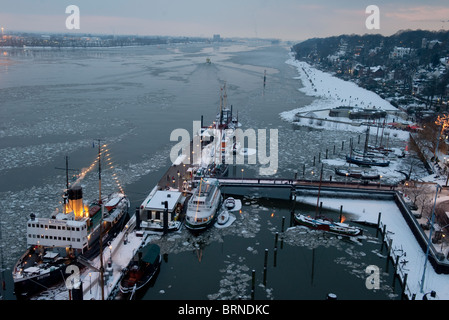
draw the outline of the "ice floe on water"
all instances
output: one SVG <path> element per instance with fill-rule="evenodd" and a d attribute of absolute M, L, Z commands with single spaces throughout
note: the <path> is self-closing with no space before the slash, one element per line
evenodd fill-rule
<path fill-rule="evenodd" d="M 251 282 L 251 271 L 248 266 L 244 263 L 246 258 L 242 257 L 238 257 L 236 262 L 229 261 L 235 256 L 228 258 L 232 258 L 224 261 L 225 267 L 219 270 L 221 275 L 221 279 L 219 282 L 220 288 L 217 293 L 208 294 L 207 298 L 211 300 L 227 300 L 248 299 L 251 297 L 248 295 Z"/>

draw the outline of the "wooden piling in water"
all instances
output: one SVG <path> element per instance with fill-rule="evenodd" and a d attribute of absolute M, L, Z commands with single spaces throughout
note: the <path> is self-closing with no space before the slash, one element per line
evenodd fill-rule
<path fill-rule="evenodd" d="M 380 228 L 381 216 L 381 212 L 379 212 L 378 217 L 376 232 L 376 237 L 378 237 L 378 232 Z"/>
<path fill-rule="evenodd" d="M 274 250 L 274 257 L 273 266 L 276 267 L 277 263 L 277 247 L 275 247 Z"/>
<path fill-rule="evenodd" d="M 394 276 L 395 278 L 398 274 L 399 262 L 399 256 L 400 255 L 396 256 L 395 263 L 395 267 Z M 393 282 L 394 284 L 394 280 L 393 278 Z"/>
<path fill-rule="evenodd" d="M 405 295 L 405 290 L 407 283 L 408 274 L 405 274 L 404 277 L 402 284 L 402 288 L 401 299 L 404 299 Z"/>
<path fill-rule="evenodd" d="M 266 287 L 267 268 L 268 256 L 268 249 L 265 249 L 264 264 L 264 272 L 263 279 L 263 283 Z"/>
<path fill-rule="evenodd" d="M 382 237 L 381 246 L 381 252 L 383 249 L 384 244 L 385 240 L 386 230 L 386 225 L 383 225 Z"/>
<path fill-rule="evenodd" d="M 386 266 L 386 270 L 387 274 L 389 270 L 389 261 L 391 257 L 390 255 L 391 253 L 393 239 L 389 239 L 388 242 L 387 253 Z"/>
<path fill-rule="evenodd" d="M 251 300 L 254 300 L 255 292 L 255 271 L 253 268 L 252 273 L 252 279 L 251 294 Z"/>
<path fill-rule="evenodd" d="M 285 216 L 282 217 L 281 232 L 284 232 L 285 218 Z"/>

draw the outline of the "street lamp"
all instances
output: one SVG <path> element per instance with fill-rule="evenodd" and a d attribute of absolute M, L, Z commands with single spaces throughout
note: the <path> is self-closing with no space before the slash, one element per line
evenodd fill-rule
<path fill-rule="evenodd" d="M 437 200 L 438 193 L 440 186 L 439 184 L 436 184 L 436 191 L 433 208 L 432 211 L 431 222 L 428 240 L 426 253 L 424 265 L 423 275 L 422 275 L 420 291 L 423 292 L 424 283 L 427 264 L 430 247 L 432 234 L 434 221 L 435 213 L 436 200 Z"/>
<path fill-rule="evenodd" d="M 243 168 L 241 169 L 242 175 L 242 184 L 243 182 L 243 175 L 244 169 Z"/>
<path fill-rule="evenodd" d="M 449 125 L 449 115 L 441 115 L 443 116 L 438 116 L 436 122 L 435 120 L 435 124 L 441 126 L 441 130 L 439 132 L 438 138 L 436 146 L 434 153 L 434 158 L 436 163 L 438 150 L 439 142 L 441 135 Z"/>
<path fill-rule="evenodd" d="M 92 281 L 91 276 L 92 278 L 92 273 L 89 273 L 90 283 L 89 293 L 91 294 L 92 293 L 91 289 L 92 287 Z"/>

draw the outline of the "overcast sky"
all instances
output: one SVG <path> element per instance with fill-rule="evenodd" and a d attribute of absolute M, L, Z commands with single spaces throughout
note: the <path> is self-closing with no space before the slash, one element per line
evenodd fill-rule
<path fill-rule="evenodd" d="M 370 1 L 330 0 L 305 1 L 299 0 L 122 0 L 2 0 L 0 7 L 0 27 L 4 27 L 4 32 L 13 31 L 56 32 L 115 34 L 190 36 L 210 37 L 214 34 L 219 34 L 223 37 L 249 37 L 276 38 L 284 40 L 303 40 L 308 38 L 347 34 L 380 33 L 386 35 L 390 35 L 402 29 L 421 29 L 432 30 L 449 29 L 449 0 L 418 1 L 414 0 L 374 0 Z M 66 20 L 69 15 L 65 12 L 68 5 L 77 5 L 80 10 L 80 30 L 66 30 Z M 380 30 L 370 30 L 366 28 L 365 21 L 369 15 L 364 10 L 370 5 L 376 5 L 380 10 Z"/>

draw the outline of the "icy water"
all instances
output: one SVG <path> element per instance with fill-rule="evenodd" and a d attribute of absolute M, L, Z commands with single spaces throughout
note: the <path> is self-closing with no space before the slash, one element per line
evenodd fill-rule
<path fill-rule="evenodd" d="M 6 299 L 13 299 L 10 269 L 26 248 L 25 226 L 30 213 L 46 218 L 57 208 L 65 185 L 65 156 L 69 156 L 69 168 L 76 170 L 87 168 L 95 159 L 97 138 L 108 145 L 110 156 L 102 176 L 103 193 L 115 191 L 117 187 L 112 177 L 116 176 L 131 199 L 133 208 L 139 205 L 170 165 L 171 131 L 181 127 L 192 132 L 192 121 L 199 121 L 203 114 L 205 123 L 213 122 L 219 106 L 220 87 L 226 82 L 228 101 L 244 127 L 256 129 L 279 129 L 279 167 L 274 176 L 294 178 L 295 173 L 316 178 L 318 153 L 323 157 L 327 148 L 330 158 L 337 158 L 344 140 L 347 147 L 351 137 L 357 142 L 358 135 L 299 127 L 282 121 L 278 113 L 308 104 L 313 100 L 297 90 L 302 84 L 296 79 L 297 71 L 286 63 L 289 48 L 260 43 L 208 44 L 101 49 L 46 49 L 4 50 L 0 58 L 0 204 L 4 272 L 7 286 Z M 166 256 L 154 286 L 148 290 L 143 299 L 235 299 L 249 297 L 252 269 L 256 271 L 256 299 L 324 299 L 328 292 L 334 292 L 342 298 L 355 299 L 397 299 L 398 288 L 392 288 L 393 278 L 388 272 L 381 273 L 385 279 L 380 290 L 366 290 L 366 265 L 375 264 L 384 268 L 387 264 L 373 230 L 367 230 L 367 239 L 358 244 L 298 228 L 288 229 L 290 202 L 253 198 L 244 200 L 243 212 L 229 229 L 211 230 L 195 238 L 186 230 L 158 241 Z M 85 199 L 97 197 L 97 174 L 93 171 L 83 179 Z M 281 216 L 286 216 L 286 229 L 283 234 L 283 244 L 279 243 L 274 267 L 274 236 L 281 227 Z M 235 168 L 236 175 L 258 176 L 259 166 L 246 164 Z M 267 281 L 263 283 L 264 249 L 269 249 Z M 333 168 L 325 167 L 325 179 L 333 173 Z M 262 85 L 265 71 L 267 76 L 266 87 Z M 206 58 L 211 58 L 212 64 L 206 64 Z"/>

